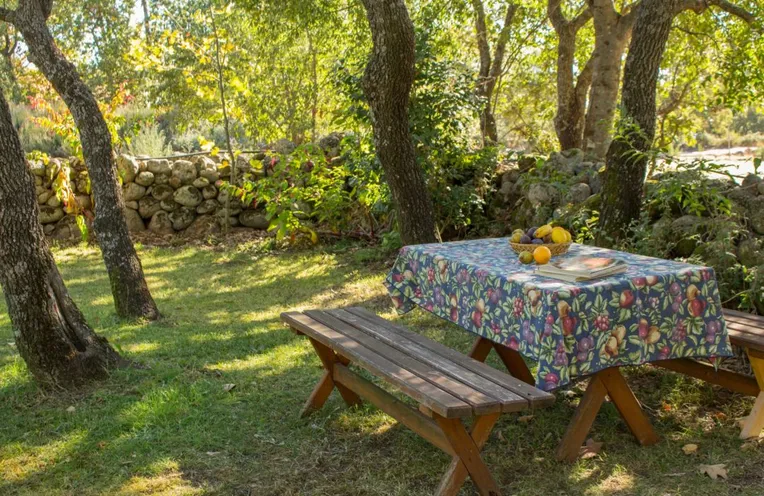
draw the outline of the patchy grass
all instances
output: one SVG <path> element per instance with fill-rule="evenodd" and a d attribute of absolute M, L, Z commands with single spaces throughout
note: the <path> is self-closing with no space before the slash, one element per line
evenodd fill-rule
<path fill-rule="evenodd" d="M 38 391 L 12 345 L 10 322 L 4 306 L 0 308 L 0 495 L 123 495 L 146 494 L 173 495 L 219 494 L 224 495 L 431 495 L 448 461 L 448 457 L 370 406 L 349 411 L 335 394 L 321 411 L 306 420 L 297 418 L 298 411 L 321 374 L 320 365 L 306 341 L 281 326 L 278 314 L 284 310 L 357 304 L 393 318 L 381 282 L 389 261 L 366 248 L 267 254 L 253 249 L 223 252 L 200 249 L 140 249 L 148 280 L 165 318 L 154 324 L 121 322 L 114 315 L 106 276 L 97 250 L 79 247 L 55 252 L 68 286 L 91 324 L 124 354 L 149 368 L 117 371 L 106 381 L 74 395 L 52 395 Z M 609 403 L 595 422 L 593 436 L 605 444 L 599 456 L 570 465 L 557 464 L 552 455 L 584 387 L 578 384 L 553 407 L 535 412 L 529 424 L 517 422 L 517 415 L 503 415 L 485 451 L 487 462 L 506 494 L 757 495 L 764 493 L 764 444 L 742 448 L 735 420 L 750 410 L 753 401 L 671 373 L 644 367 L 629 374 L 663 441 L 650 449 L 638 447 Z M 413 312 L 401 320 L 462 351 L 469 349 L 469 335 L 422 312 Z M 697 473 L 697 465 L 725 463 L 729 470 L 729 481 L 713 481 Z M 698 455 L 684 456 L 680 447 L 691 442 L 699 445 Z M 230 393 L 223 390 L 226 383 L 237 384 Z M 469 483 L 462 492 L 472 494 Z"/>

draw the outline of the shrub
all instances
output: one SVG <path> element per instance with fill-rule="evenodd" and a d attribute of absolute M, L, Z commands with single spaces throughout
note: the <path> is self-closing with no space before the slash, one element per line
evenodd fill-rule
<path fill-rule="evenodd" d="M 159 126 L 155 124 L 145 124 L 137 130 L 134 135 L 124 138 L 127 142 L 127 148 L 132 155 L 154 157 L 168 156 L 172 154 L 172 149 L 168 144 L 165 133 L 159 129 Z"/>

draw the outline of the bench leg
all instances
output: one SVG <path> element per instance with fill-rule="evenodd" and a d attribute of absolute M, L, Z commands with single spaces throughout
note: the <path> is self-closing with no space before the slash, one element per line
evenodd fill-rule
<path fill-rule="evenodd" d="M 557 460 L 572 462 L 576 460 L 581 446 L 588 435 L 594 420 L 602 405 L 606 395 L 608 395 L 633 434 L 641 445 L 651 445 L 660 441 L 658 437 L 636 398 L 618 369 L 610 368 L 599 372 L 592 377 L 588 387 L 556 451 Z"/>
<path fill-rule="evenodd" d="M 314 339 L 310 338 L 309 339 L 326 370 L 321 379 L 314 389 L 300 413 L 302 418 L 309 415 L 323 406 L 333 390 L 336 386 L 347 406 L 359 405 L 362 401 L 359 396 L 344 386 L 340 384 L 335 383 L 333 379 L 333 368 L 335 363 L 340 363 L 347 366 L 350 361 L 340 356 L 329 348 Z"/>
<path fill-rule="evenodd" d="M 481 495 L 482 496 L 499 496 L 501 491 L 480 456 L 480 452 L 487 440 L 493 427 L 498 419 L 500 413 L 495 413 L 476 417 L 469 434 L 460 419 L 447 419 L 436 415 L 436 420 L 456 455 L 453 459 L 436 492 L 437 496 L 452 496 L 457 494 L 468 474 Z"/>
<path fill-rule="evenodd" d="M 740 437 L 743 439 L 759 436 L 764 428 L 764 353 L 760 356 L 748 350 L 748 355 L 761 392 L 759 394 L 756 400 L 753 408 L 743 425 Z"/>
<path fill-rule="evenodd" d="M 472 348 L 468 356 L 483 363 L 492 349 L 495 349 L 500 358 L 511 375 L 531 385 L 535 386 L 535 380 L 533 376 L 522 357 L 517 351 L 482 337 L 478 337 L 474 343 Z"/>

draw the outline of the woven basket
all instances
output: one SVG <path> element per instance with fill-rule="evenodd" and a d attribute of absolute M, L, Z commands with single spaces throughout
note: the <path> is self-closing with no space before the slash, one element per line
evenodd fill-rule
<path fill-rule="evenodd" d="M 572 243 L 573 242 L 563 243 L 533 244 L 525 244 L 509 242 L 511 248 L 518 254 L 524 251 L 530 252 L 532 253 L 534 249 L 540 246 L 544 246 L 548 248 L 553 256 L 561 255 L 567 253 Z"/>

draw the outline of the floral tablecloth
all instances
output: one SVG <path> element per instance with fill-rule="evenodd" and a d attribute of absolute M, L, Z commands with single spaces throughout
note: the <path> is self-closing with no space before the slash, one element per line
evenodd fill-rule
<path fill-rule="evenodd" d="M 629 267 L 626 273 L 587 282 L 571 283 L 535 275 L 535 265 L 522 265 L 505 238 L 499 238 L 403 247 L 385 282 L 397 310 L 403 314 L 418 306 L 471 332 L 512 348 L 538 364 L 536 383 L 542 389 L 551 390 L 608 367 L 641 364 L 652 361 L 686 357 L 712 358 L 732 355 L 713 269 L 582 245 L 573 244 L 567 256 L 585 255 L 614 257 L 625 261 Z"/>

